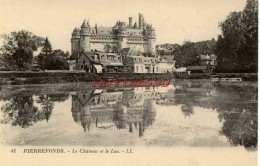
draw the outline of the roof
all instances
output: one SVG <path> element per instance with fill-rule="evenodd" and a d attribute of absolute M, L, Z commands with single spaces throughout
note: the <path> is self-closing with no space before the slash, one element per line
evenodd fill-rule
<path fill-rule="evenodd" d="M 209 55 L 200 55 L 200 59 L 203 60 L 216 60 L 216 56 L 213 54 Z"/>
<path fill-rule="evenodd" d="M 94 52 L 87 52 L 83 51 L 80 53 L 74 53 L 67 59 L 70 60 L 77 60 L 82 54 L 83 53 L 90 58 L 90 60 L 94 61 L 91 56 L 92 55 L 94 55 Z"/>
<path fill-rule="evenodd" d="M 162 63 L 167 63 L 168 61 L 167 60 L 162 58 L 160 61 Z"/>
<path fill-rule="evenodd" d="M 119 52 L 126 55 L 130 52 L 130 47 L 128 48 L 124 48 Z"/>
<path fill-rule="evenodd" d="M 108 64 L 105 66 L 118 66 L 129 67 L 129 65 L 117 64 Z"/>
<path fill-rule="evenodd" d="M 178 72 L 186 72 L 186 67 L 179 67 L 181 68 L 176 68 L 175 71 Z"/>
<path fill-rule="evenodd" d="M 210 58 L 216 60 L 218 58 L 214 55 L 216 54 L 212 54 L 211 56 L 210 54 Z"/>
<path fill-rule="evenodd" d="M 71 55 L 68 59 L 69 60 L 77 60 L 79 56 L 79 53 L 75 53 Z"/>
<path fill-rule="evenodd" d="M 94 60 L 94 58 L 92 56 L 96 53 L 94 52 L 88 52 L 82 51 L 80 54 L 80 56 L 84 55 L 85 56 L 94 64 L 99 64 L 102 63 L 98 60 Z"/>
<path fill-rule="evenodd" d="M 165 55 L 161 57 L 164 59 L 169 63 L 174 63 L 174 56 L 172 55 Z"/>
<path fill-rule="evenodd" d="M 187 70 L 207 70 L 207 66 L 189 66 L 188 65 Z"/>
<path fill-rule="evenodd" d="M 113 30 L 112 27 L 97 27 L 97 34 L 111 34 Z"/>
<path fill-rule="evenodd" d="M 95 56 L 95 52 L 83 52 L 90 60 L 91 62 L 96 64 L 100 64 L 102 62 L 99 60 L 95 60 L 93 57 L 94 54 Z"/>

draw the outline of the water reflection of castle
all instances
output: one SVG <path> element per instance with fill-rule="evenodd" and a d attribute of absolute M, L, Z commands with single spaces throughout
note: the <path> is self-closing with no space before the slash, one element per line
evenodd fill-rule
<path fill-rule="evenodd" d="M 72 107 L 71 109 L 73 118 L 76 123 L 80 123 L 84 129 L 85 132 L 90 129 L 91 124 L 95 124 L 96 127 L 101 128 L 108 128 L 114 126 L 118 129 L 124 129 L 128 128 L 129 132 L 133 132 L 134 128 L 139 129 L 139 137 L 142 137 L 144 131 L 148 126 L 152 124 L 155 119 L 156 113 L 155 107 L 155 103 L 154 99 L 158 96 L 160 96 L 158 92 L 154 89 L 150 88 L 136 88 L 138 89 L 126 90 L 107 90 L 109 89 L 83 91 L 72 94 Z"/>

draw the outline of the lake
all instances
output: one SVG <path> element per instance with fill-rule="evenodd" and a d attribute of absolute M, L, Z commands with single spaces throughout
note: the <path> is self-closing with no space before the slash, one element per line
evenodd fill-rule
<path fill-rule="evenodd" d="M 210 80 L 173 80 L 169 87 L 146 88 L 142 87 L 134 88 L 115 88 L 93 89 L 89 83 L 45 85 L 15 86 L 5 86 L 1 87 L 0 102 L 0 121 L 1 125 L 0 134 L 0 145 L 36 145 L 40 146 L 51 145 L 76 146 L 165 146 L 169 147 L 173 146 L 200 147 L 226 147 L 241 146 L 255 149 L 257 146 L 257 126 L 258 122 L 257 115 L 257 102 L 258 98 L 257 93 L 257 82 L 213 82 Z"/>

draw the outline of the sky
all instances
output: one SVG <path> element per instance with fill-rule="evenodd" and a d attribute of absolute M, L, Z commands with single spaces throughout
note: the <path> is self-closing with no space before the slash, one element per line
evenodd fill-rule
<path fill-rule="evenodd" d="M 144 18 L 147 23 L 152 24 L 156 31 L 156 44 L 171 43 L 176 43 L 180 44 L 188 40 L 194 42 L 206 40 L 216 39 L 221 32 L 218 24 L 225 19 L 231 11 L 242 11 L 246 3 L 246 0 L 21 0 L 17 1 L 11 0 L 0 0 L 0 34 L 7 34 L 13 31 L 26 30 L 31 32 L 36 35 L 43 37 L 48 37 L 54 49 L 61 49 L 65 51 L 70 51 L 71 47 L 70 40 L 72 31 L 76 27 L 80 27 L 84 19 L 89 19 L 90 25 L 93 26 L 97 23 L 97 25 L 113 27 L 118 20 L 128 22 L 128 17 L 133 17 L 133 22 L 138 20 L 138 12 L 143 13 Z"/>

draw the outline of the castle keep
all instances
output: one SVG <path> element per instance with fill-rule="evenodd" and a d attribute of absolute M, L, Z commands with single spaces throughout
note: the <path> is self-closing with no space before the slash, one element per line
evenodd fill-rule
<path fill-rule="evenodd" d="M 90 52 L 90 51 L 113 52 L 120 52 L 124 48 L 130 48 L 142 53 L 148 53 L 154 56 L 155 52 L 155 45 L 156 41 L 155 30 L 151 25 L 146 23 L 142 14 L 139 13 L 139 21 L 138 26 L 136 22 L 133 25 L 133 18 L 129 16 L 129 22 L 127 26 L 126 22 L 117 21 L 113 27 L 104 27 L 95 25 L 91 27 L 89 21 L 84 20 L 80 28 L 74 28 L 71 39 L 71 54 L 78 53 L 82 51 Z"/>

